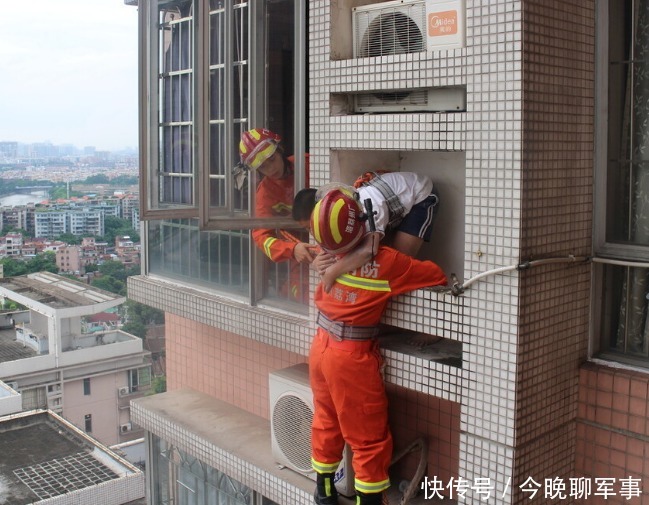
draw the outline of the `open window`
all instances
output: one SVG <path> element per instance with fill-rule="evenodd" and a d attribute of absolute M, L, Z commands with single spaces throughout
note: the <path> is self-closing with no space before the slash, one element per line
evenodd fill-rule
<path fill-rule="evenodd" d="M 297 0 L 280 0 L 257 2 L 238 0 L 212 0 L 205 2 L 190 0 L 150 0 L 141 7 L 141 33 L 147 34 L 140 57 L 146 60 L 140 95 L 142 104 L 141 163 L 144 168 L 141 180 L 141 215 L 144 220 L 198 218 L 200 229 L 249 229 L 262 226 L 296 226 L 288 216 L 277 216 L 270 224 L 268 218 L 257 215 L 255 203 L 258 174 L 251 172 L 238 177 L 234 169 L 239 161 L 239 142 L 242 132 L 254 128 L 267 128 L 282 136 L 284 152 L 296 157 L 294 183 L 296 190 L 303 188 L 307 177 L 304 159 L 306 131 L 305 92 L 306 80 L 305 7 Z"/>
<path fill-rule="evenodd" d="M 306 5 L 298 0 L 265 0 L 257 2 L 238 0 L 141 0 L 140 5 L 140 32 L 145 37 L 140 44 L 143 74 L 141 80 L 141 216 L 144 221 L 147 240 L 147 272 L 224 290 L 234 295 L 247 297 L 252 304 L 260 300 L 296 301 L 289 286 L 299 270 L 300 282 L 308 292 L 308 275 L 286 258 L 281 262 L 270 261 L 265 255 L 266 243 L 255 239 L 260 230 L 288 230 L 292 236 L 301 234 L 291 216 L 292 196 L 307 182 L 306 143 Z M 259 172 L 244 172 L 240 178 L 234 169 L 239 162 L 239 144 L 242 132 L 255 128 L 266 128 L 281 135 L 284 153 L 295 157 L 282 212 L 260 213 L 257 198 L 261 180 Z"/>

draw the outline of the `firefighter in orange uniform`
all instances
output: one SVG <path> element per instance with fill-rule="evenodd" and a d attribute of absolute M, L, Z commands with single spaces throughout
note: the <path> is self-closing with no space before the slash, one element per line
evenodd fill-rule
<path fill-rule="evenodd" d="M 268 130 L 256 128 L 245 132 L 241 135 L 239 147 L 241 163 L 250 169 L 255 170 L 263 177 L 258 185 L 256 193 L 256 216 L 269 218 L 290 216 L 294 197 L 294 158 L 285 156 L 280 143 L 282 137 Z M 254 229 L 252 233 L 253 240 L 269 259 L 274 262 L 291 261 L 289 287 L 291 298 L 298 301 L 308 297 L 308 269 L 300 266 L 311 264 L 315 255 L 316 246 L 300 240 L 292 233 L 286 231 L 273 229 Z M 306 161 L 306 169 L 308 174 L 308 155 Z"/>
<path fill-rule="evenodd" d="M 337 503 L 337 492 L 333 483 L 334 474 L 341 460 L 345 442 L 353 451 L 353 464 L 357 505 L 379 505 L 387 502 L 384 491 L 390 486 L 388 471 L 392 455 L 392 439 L 388 424 L 387 398 L 381 373 L 382 360 L 376 339 L 380 319 L 390 298 L 425 286 L 446 285 L 448 279 L 440 267 L 431 261 L 419 261 L 386 246 L 379 246 L 377 254 L 365 265 L 337 278 L 329 292 L 325 292 L 321 283 L 316 287 L 315 304 L 318 310 L 317 329 L 309 355 L 310 378 L 315 408 L 312 429 L 312 465 L 317 474 L 315 502 L 320 505 L 333 505 Z M 328 192 L 316 205 L 311 216 L 311 231 L 317 243 L 330 254 L 344 255 L 360 244 L 366 234 L 365 220 L 367 215 L 352 191 L 338 188 Z"/>

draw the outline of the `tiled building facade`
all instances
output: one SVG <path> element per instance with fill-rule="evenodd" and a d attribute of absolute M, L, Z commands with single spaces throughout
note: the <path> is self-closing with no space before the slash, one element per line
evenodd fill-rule
<path fill-rule="evenodd" d="M 447 292 L 420 290 L 391 303 L 383 321 L 392 327 L 438 337 L 461 347 L 461 366 L 428 360 L 402 350 L 384 349 L 391 427 L 399 448 L 418 436 L 429 441 L 426 477 L 448 484 L 463 478 L 469 488 L 459 501 L 467 503 L 622 503 L 649 503 L 647 359 L 639 355 L 616 357 L 603 342 L 608 342 L 604 303 L 608 268 L 645 268 L 642 251 L 626 259 L 608 246 L 598 211 L 611 196 L 597 187 L 606 169 L 606 90 L 613 94 L 617 88 L 600 84 L 608 69 L 608 27 L 618 21 L 612 13 L 629 11 L 632 18 L 645 8 L 644 2 L 537 2 L 524 0 L 431 2 L 441 9 L 457 9 L 466 34 L 460 47 L 371 57 L 355 57 L 351 43 L 352 9 L 376 1 L 310 1 L 306 11 L 296 1 L 295 16 L 305 13 L 309 27 L 304 29 L 308 82 L 306 120 L 296 119 L 294 153 L 307 148 L 310 156 L 309 184 L 316 187 L 336 179 L 349 183 L 367 167 L 424 172 L 432 177 L 443 198 L 432 242 L 422 253 L 465 281 L 475 279 L 458 298 Z M 184 419 L 181 410 L 195 406 L 203 416 L 218 418 L 226 403 L 264 423 L 269 421 L 268 374 L 307 360 L 316 309 L 295 310 L 211 288 L 205 277 L 179 262 L 175 270 L 163 268 L 167 247 L 181 247 L 180 242 L 162 241 L 166 213 L 145 181 L 142 213 L 149 229 L 148 263 L 142 276 L 129 279 L 129 297 L 166 311 L 168 395 L 134 404 L 134 418 L 150 432 L 151 459 L 172 445 L 277 503 L 311 503 L 311 486 L 258 464 L 216 433 L 203 432 Z M 462 110 L 360 114 L 347 108 L 357 95 L 428 88 L 466 91 Z M 245 7 L 247 3 L 212 2 L 210 14 Z M 395 465 L 395 483 L 412 475 L 412 461 Z M 586 496 L 570 488 L 579 476 L 591 481 L 592 491 Z M 622 483 L 632 476 L 642 496 L 623 496 Z M 198 218 L 209 230 L 213 215 L 199 215 L 183 208 L 177 217 Z M 173 20 L 208 14 L 204 1 Z M 151 148 L 142 172 L 150 180 L 157 160 Z M 204 241 L 200 238 L 187 252 L 202 259 Z M 154 486 L 150 490 L 153 503 L 166 503 Z M 615 479 L 608 497 L 602 489 L 606 479 Z"/>

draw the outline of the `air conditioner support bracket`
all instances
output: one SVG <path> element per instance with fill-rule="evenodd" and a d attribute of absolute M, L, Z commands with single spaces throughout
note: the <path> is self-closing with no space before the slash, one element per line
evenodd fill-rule
<path fill-rule="evenodd" d="M 426 440 L 422 438 L 416 439 L 409 445 L 394 454 L 390 464 L 393 465 L 405 456 L 419 449 L 420 457 L 419 462 L 415 474 L 411 480 L 407 482 L 400 501 L 399 500 L 399 505 L 405 505 L 416 495 L 428 464 L 428 444 Z"/>

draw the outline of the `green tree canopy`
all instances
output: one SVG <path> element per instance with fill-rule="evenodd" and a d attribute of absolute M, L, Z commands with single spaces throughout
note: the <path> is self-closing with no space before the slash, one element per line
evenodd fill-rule
<path fill-rule="evenodd" d="M 157 377 L 154 377 L 152 383 L 152 392 L 149 394 L 154 394 L 166 392 L 167 388 L 166 387 L 166 376 L 161 376 Z"/>
<path fill-rule="evenodd" d="M 33 273 L 43 271 L 47 271 L 53 273 L 58 273 L 59 270 L 56 264 L 56 254 L 52 251 L 42 253 L 38 254 L 26 262 L 28 273 Z"/>
<path fill-rule="evenodd" d="M 109 260 L 99 265 L 98 270 L 103 276 L 109 276 L 121 281 L 125 282 L 128 275 L 126 268 L 123 263 L 113 260 Z"/>
<path fill-rule="evenodd" d="M 115 216 L 106 216 L 104 220 L 104 239 L 108 244 L 113 245 L 115 244 L 115 238 L 118 236 L 130 236 L 133 242 L 139 242 L 140 238 L 138 233 L 132 227 L 131 221 L 127 219 L 119 218 Z"/>
<path fill-rule="evenodd" d="M 82 238 L 73 234 L 69 233 L 64 233 L 58 236 L 58 240 L 59 240 L 66 243 L 70 245 L 77 245 L 81 244 Z"/>
<path fill-rule="evenodd" d="M 131 320 L 122 326 L 122 331 L 129 333 L 143 339 L 146 337 L 147 328 L 141 321 L 137 320 Z"/>
<path fill-rule="evenodd" d="M 104 275 L 96 278 L 91 281 L 91 286 L 122 296 L 126 296 L 126 283 L 109 275 Z"/>
<path fill-rule="evenodd" d="M 107 184 L 111 181 L 110 180 L 107 175 L 103 174 L 97 174 L 88 177 L 85 179 L 84 184 Z"/>
<path fill-rule="evenodd" d="M 127 300 L 127 302 L 125 303 L 129 321 L 132 320 L 138 320 L 146 325 L 158 324 L 164 324 L 165 321 L 164 316 L 164 312 L 144 304 L 131 300 Z"/>
<path fill-rule="evenodd" d="M 58 268 L 56 265 L 56 254 L 50 251 L 45 253 L 40 253 L 28 260 L 19 260 L 9 257 L 1 259 L 0 262 L 3 266 L 3 273 L 5 277 L 19 276 L 42 271 L 46 271 L 54 273 L 58 273 Z"/>
<path fill-rule="evenodd" d="M 0 230 L 0 236 L 4 236 L 10 233 L 20 233 L 23 237 L 24 238 L 26 237 L 33 238 L 33 234 L 31 234 L 25 230 L 21 228 L 17 228 L 13 226 L 6 226 Z"/>

